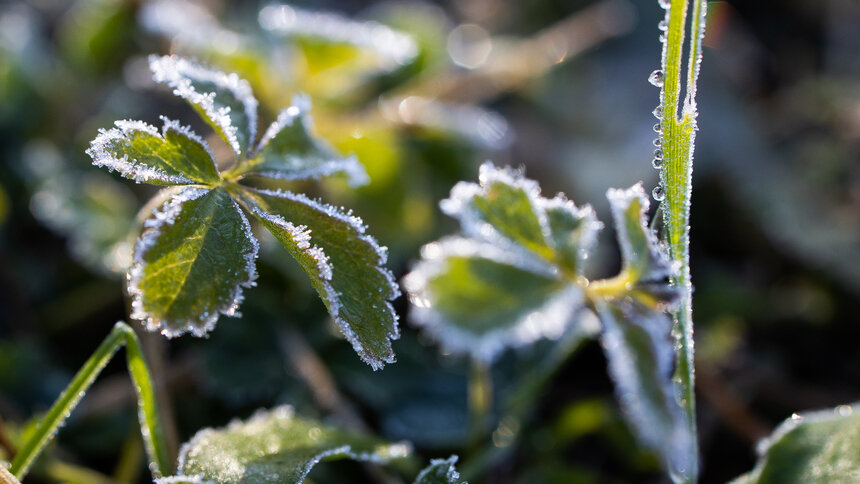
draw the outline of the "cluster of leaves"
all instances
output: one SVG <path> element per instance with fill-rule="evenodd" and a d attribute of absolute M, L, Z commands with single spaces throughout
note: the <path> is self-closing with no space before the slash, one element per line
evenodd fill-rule
<path fill-rule="evenodd" d="M 144 223 L 145 231 L 136 241 L 127 287 L 132 300 L 132 318 L 145 322 L 147 328 L 171 337 L 189 331 L 201 337 L 213 328 L 221 314 L 235 316 L 242 298 L 242 289 L 254 285 L 258 244 L 244 211 L 250 213 L 280 241 L 309 277 L 338 326 L 364 361 L 376 368 L 395 360 L 389 341 L 398 337 L 397 317 L 389 301 L 400 294 L 391 274 L 384 266 L 388 254 L 367 231 L 362 221 L 351 213 L 294 192 L 256 189 L 241 182 L 251 177 L 287 180 L 309 179 L 343 172 L 354 183 L 363 183 L 367 177 L 355 157 L 341 157 L 312 134 L 308 99 L 298 96 L 291 107 L 284 109 L 256 143 L 257 105 L 247 81 L 178 57 L 150 57 L 154 79 L 173 88 L 174 94 L 186 100 L 233 150 L 236 160 L 231 169 L 219 172 L 208 143 L 185 126 L 164 117 L 162 130 L 139 121 L 118 121 L 115 128 L 100 131 L 88 151 L 94 162 L 137 182 L 171 187 L 157 195 L 164 200 Z"/>
<path fill-rule="evenodd" d="M 695 456 L 690 454 L 692 439 L 676 400 L 677 390 L 672 379 L 674 350 L 670 335 L 671 321 L 663 310 L 676 299 L 677 291 L 668 282 L 672 267 L 646 223 L 649 201 L 641 186 L 607 192 L 624 261 L 621 272 L 612 279 L 589 281 L 583 271 L 601 225 L 590 206 L 578 208 L 561 194 L 551 199 L 542 198 L 538 184 L 509 169 L 500 169 L 487 162 L 480 169 L 479 184 L 463 182 L 453 188 L 450 197 L 441 203 L 442 210 L 459 220 L 464 235 L 449 237 L 423 247 L 422 260 L 404 280 L 413 308 L 412 318 L 451 352 L 467 353 L 477 360 L 491 361 L 504 347 L 527 344 L 541 337 L 558 338 L 569 326 L 579 324 L 581 313 L 588 306 L 602 322 L 601 338 L 624 410 L 629 422 L 647 445 L 657 450 L 671 470 L 682 475 L 694 465 Z"/>

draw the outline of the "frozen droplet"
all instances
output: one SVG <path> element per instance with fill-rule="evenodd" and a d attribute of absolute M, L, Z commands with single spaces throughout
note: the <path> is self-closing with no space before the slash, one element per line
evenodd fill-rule
<path fill-rule="evenodd" d="M 656 118 L 661 119 L 662 119 L 663 114 L 663 110 L 662 105 L 658 105 L 652 112 L 652 113 Z"/>
<path fill-rule="evenodd" d="M 664 32 L 662 32 L 659 36 L 659 40 L 661 43 L 665 43 L 667 39 L 667 34 Z"/>
<path fill-rule="evenodd" d="M 662 31 L 664 31 L 668 30 L 668 24 L 666 20 L 664 19 L 658 23 L 658 29 Z"/>
<path fill-rule="evenodd" d="M 662 87 L 664 83 L 664 74 L 662 70 L 658 69 L 652 72 L 648 78 L 648 81 L 653 85 L 657 87 Z"/>
<path fill-rule="evenodd" d="M 653 127 L 652 129 L 657 133 L 663 134 L 662 133 L 661 123 L 656 123 Z"/>
<path fill-rule="evenodd" d="M 652 197 L 657 201 L 663 201 L 665 197 L 665 193 L 662 187 L 658 185 L 658 186 L 653 189 L 652 192 Z"/>
<path fill-rule="evenodd" d="M 797 413 L 793 413 L 790 418 L 792 420 L 790 421 L 798 422 L 802 420 L 803 418 L 802 416 Z"/>
<path fill-rule="evenodd" d="M 661 158 L 655 158 L 653 159 L 652 160 L 652 164 L 653 168 L 657 169 L 661 169 L 663 166 L 663 159 Z"/>
<path fill-rule="evenodd" d="M 658 137 L 653 140 L 653 145 L 656 147 L 661 147 L 662 145 L 662 139 Z"/>
<path fill-rule="evenodd" d="M 659 148 L 654 151 L 654 158 L 662 160 L 664 155 L 663 152 L 664 151 L 660 148 Z"/>
<path fill-rule="evenodd" d="M 671 5 L 671 0 L 658 0 L 658 3 L 661 8 L 665 9 L 669 9 Z"/>

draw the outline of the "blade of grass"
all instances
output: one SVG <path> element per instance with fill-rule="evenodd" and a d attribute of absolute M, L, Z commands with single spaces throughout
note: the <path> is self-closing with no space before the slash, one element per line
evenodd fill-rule
<path fill-rule="evenodd" d="M 150 461 L 150 469 L 154 476 L 170 475 L 172 471 L 172 462 L 166 449 L 164 436 L 154 395 L 153 385 L 149 370 L 142 355 L 138 338 L 130 326 L 119 321 L 111 332 L 75 376 L 39 424 L 34 434 L 18 451 L 10 467 L 9 471 L 20 480 L 26 475 L 34 461 L 80 401 L 93 382 L 120 347 L 126 346 L 127 365 L 138 395 L 139 417 L 143 437 Z"/>

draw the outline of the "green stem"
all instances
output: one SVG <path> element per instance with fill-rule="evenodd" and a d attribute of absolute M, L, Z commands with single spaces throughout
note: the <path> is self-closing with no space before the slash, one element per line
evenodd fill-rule
<path fill-rule="evenodd" d="M 705 0 L 693 0 L 692 17 L 690 28 L 690 46 L 687 67 L 686 95 L 682 106 L 680 102 L 682 67 L 682 55 L 689 0 L 672 0 L 667 13 L 667 37 L 663 49 L 663 72 L 664 83 L 661 90 L 663 167 L 661 171 L 661 182 L 665 197 L 662 208 L 666 239 L 671 259 L 678 265 L 679 269 L 673 279 L 673 283 L 682 290 L 681 301 L 673 312 L 674 325 L 678 346 L 676 378 L 680 385 L 681 401 L 692 435 L 696 434 L 693 353 L 692 289 L 689 262 L 689 210 L 691 198 L 693 156 L 696 126 L 696 107 L 695 98 L 704 29 Z M 698 468 L 682 471 L 680 478 L 687 482 L 696 482 L 698 475 Z"/>
<path fill-rule="evenodd" d="M 141 430 L 150 462 L 150 469 L 155 477 L 172 474 L 172 462 L 166 449 L 163 432 L 154 395 L 154 389 L 148 368 L 142 355 L 138 338 L 132 329 L 126 323 L 118 322 L 108 336 L 79 371 L 57 400 L 37 427 L 34 434 L 18 451 L 10 467 L 10 472 L 20 480 L 25 476 L 35 460 L 85 394 L 93 382 L 120 347 L 126 346 L 128 368 L 138 395 L 139 415 Z"/>
<path fill-rule="evenodd" d="M 487 432 L 493 398 L 493 390 L 492 377 L 489 363 L 473 359 L 468 385 L 468 403 L 472 430 L 470 440 L 473 448 L 477 448 L 485 436 Z"/>

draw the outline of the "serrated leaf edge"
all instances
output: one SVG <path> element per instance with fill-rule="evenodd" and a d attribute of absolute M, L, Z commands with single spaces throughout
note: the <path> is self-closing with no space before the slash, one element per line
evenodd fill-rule
<path fill-rule="evenodd" d="M 161 169 L 140 163 L 135 160 L 129 160 L 128 154 L 118 158 L 109 152 L 107 144 L 113 140 L 130 141 L 129 134 L 135 131 L 140 131 L 163 140 L 163 135 L 156 127 L 141 121 L 133 120 L 119 120 L 114 123 L 116 127 L 109 129 L 99 129 L 98 134 L 91 142 L 86 152 L 92 159 L 95 166 L 104 167 L 111 171 L 117 171 L 125 177 L 133 180 L 137 183 L 148 182 L 152 180 L 159 180 L 167 183 L 182 184 L 191 184 L 200 183 L 186 177 L 177 175 L 169 175 Z M 191 138 L 197 142 L 201 142 L 209 153 L 209 147 L 194 134 Z M 168 129 L 174 129 L 173 123 L 168 127 L 167 118 L 163 118 L 165 122 L 163 133 Z M 178 131 L 185 135 L 189 134 L 184 131 Z"/>
<path fill-rule="evenodd" d="M 356 187 L 368 184 L 370 180 L 364 167 L 353 154 L 339 158 L 333 158 L 314 168 L 292 173 L 286 173 L 272 170 L 256 172 L 252 170 L 248 173 L 275 179 L 292 180 L 317 179 L 342 172 L 346 174 L 348 182 L 351 187 Z M 276 119 L 267 129 L 256 148 L 251 156 L 257 156 L 280 131 L 287 127 L 293 126 L 297 119 L 302 123 L 305 130 L 309 133 L 313 133 L 313 120 L 310 114 L 311 104 L 310 98 L 304 94 L 295 94 L 292 99 L 291 106 L 281 110 Z M 310 140 L 321 150 L 334 153 L 337 151 L 322 139 L 311 135 Z"/>
<path fill-rule="evenodd" d="M 214 328 L 221 314 L 231 317 L 238 315 L 238 308 L 244 298 L 242 288 L 254 287 L 257 276 L 256 265 L 259 249 L 259 243 L 253 235 L 249 221 L 235 200 L 231 198 L 233 206 L 242 221 L 245 233 L 251 246 L 251 251 L 244 255 L 248 277 L 245 281 L 238 284 L 234 288 L 230 303 L 201 315 L 198 321 L 187 321 L 182 324 L 167 325 L 146 311 L 143 305 L 143 292 L 139 286 L 146 265 L 143 259 L 144 254 L 154 244 L 161 233 L 160 229 L 164 226 L 173 224 L 181 211 L 184 203 L 198 199 L 210 192 L 209 188 L 184 187 L 159 207 L 153 210 L 152 215 L 144 221 L 144 231 L 138 238 L 135 245 L 132 264 L 127 273 L 127 291 L 131 299 L 131 311 L 130 318 L 142 322 L 146 330 L 159 333 L 171 339 L 190 331 L 196 337 L 203 337 Z"/>
<path fill-rule="evenodd" d="M 349 211 L 310 198 L 303 194 L 282 190 L 250 189 L 250 191 L 269 196 L 282 198 L 301 203 L 349 225 L 356 230 L 359 239 L 371 246 L 378 256 L 377 262 L 374 268 L 385 277 L 389 285 L 389 292 L 384 297 L 387 312 L 391 315 L 394 325 L 394 331 L 387 334 L 388 340 L 396 340 L 401 336 L 398 323 L 399 317 L 390 301 L 400 296 L 401 292 L 392 272 L 385 265 L 388 260 L 388 251 L 386 247 L 380 245 L 375 238 L 366 232 L 367 228 L 362 219 Z M 395 363 L 394 351 L 390 349 L 388 354 L 378 359 L 370 356 L 368 351 L 363 347 L 347 322 L 340 317 L 340 308 L 339 295 L 329 283 L 323 283 L 329 298 L 329 312 L 336 323 L 361 359 L 375 370 L 381 369 L 385 363 Z M 279 218 L 291 226 L 296 226 L 277 215 L 273 215 L 266 212 L 265 218 L 276 223 L 271 217 Z M 329 267 L 326 282 L 331 279 L 331 267 Z M 319 248 L 319 254 L 328 259 L 323 250 Z"/>
<path fill-rule="evenodd" d="M 238 157 L 242 154 L 237 135 L 238 126 L 233 125 L 229 107 L 216 108 L 214 104 L 215 92 L 200 93 L 192 85 L 187 73 L 197 78 L 211 82 L 232 92 L 244 107 L 248 123 L 248 146 L 252 147 L 257 133 L 257 115 L 258 101 L 254 96 L 249 83 L 234 73 L 228 73 L 196 63 L 182 57 L 149 55 L 149 64 L 155 81 L 166 84 L 173 89 L 174 94 L 200 107 L 209 119 L 221 129 L 229 144 Z"/>
<path fill-rule="evenodd" d="M 421 327 L 447 351 L 468 354 L 481 361 L 492 362 L 504 348 L 524 346 L 542 338 L 554 338 L 560 336 L 583 305 L 584 296 L 580 287 L 570 284 L 553 296 L 538 309 L 507 328 L 497 329 L 479 336 L 459 328 L 433 309 L 425 291 L 430 279 L 442 273 L 446 268 L 444 261 L 450 257 L 476 257 L 511 266 L 549 278 L 558 278 L 558 269 L 530 252 L 525 255 L 511 252 L 486 242 L 458 236 L 449 236 L 422 247 L 422 260 L 402 279 L 411 304 L 410 319 L 414 325 Z"/>
<path fill-rule="evenodd" d="M 212 434 L 216 434 L 223 431 L 232 431 L 241 429 L 248 426 L 267 421 L 272 418 L 281 419 L 293 419 L 296 415 L 293 407 L 289 405 L 283 405 L 269 410 L 259 409 L 247 420 L 234 419 L 225 427 L 219 429 L 215 428 L 206 428 L 199 431 L 187 442 L 182 445 L 179 452 L 177 469 L 178 475 L 182 476 L 185 466 L 188 452 L 196 446 L 198 442 Z M 350 445 L 345 445 L 323 451 L 315 455 L 302 469 L 302 474 L 299 482 L 303 482 L 313 467 L 325 458 L 334 455 L 342 455 L 354 460 L 383 464 L 394 458 L 409 456 L 412 451 L 412 446 L 407 442 L 400 442 L 387 446 L 391 448 L 396 448 L 397 452 L 392 452 L 392 458 L 384 458 L 379 453 L 353 452 Z"/>

